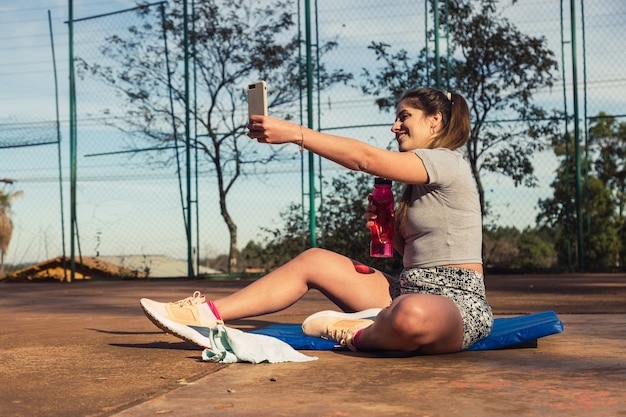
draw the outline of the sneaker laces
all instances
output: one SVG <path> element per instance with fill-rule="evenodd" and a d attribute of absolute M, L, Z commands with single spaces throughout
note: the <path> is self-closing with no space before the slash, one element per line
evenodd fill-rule
<path fill-rule="evenodd" d="M 333 329 L 328 331 L 328 338 L 331 340 L 335 341 L 341 345 L 346 345 L 346 341 L 347 339 L 351 334 L 348 329 Z"/>
<path fill-rule="evenodd" d="M 347 344 L 347 340 L 353 337 L 354 333 L 360 329 L 369 325 L 373 321 L 369 320 L 339 320 L 328 326 L 327 331 L 327 337 L 330 339 L 335 341 L 344 346 Z M 346 322 L 346 324 L 342 326 L 337 324 L 342 322 Z"/>
<path fill-rule="evenodd" d="M 202 295 L 200 291 L 195 291 L 192 296 L 173 302 L 169 303 L 175 305 L 179 307 L 185 307 L 203 303 L 205 301 L 204 299 L 204 295 Z"/>

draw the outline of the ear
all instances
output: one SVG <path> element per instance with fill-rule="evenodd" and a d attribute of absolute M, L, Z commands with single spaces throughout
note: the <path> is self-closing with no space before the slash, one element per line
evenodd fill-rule
<path fill-rule="evenodd" d="M 428 119 L 430 123 L 430 126 L 434 127 L 438 127 L 441 123 L 442 119 L 442 115 L 441 112 L 438 112 L 430 116 L 428 116 Z"/>

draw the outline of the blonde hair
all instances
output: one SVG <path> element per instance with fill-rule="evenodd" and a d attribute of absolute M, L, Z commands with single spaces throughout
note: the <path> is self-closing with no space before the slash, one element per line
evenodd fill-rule
<path fill-rule="evenodd" d="M 466 144 L 470 135 L 470 120 L 469 109 L 466 101 L 461 95 L 454 93 L 448 93 L 432 88 L 419 88 L 405 92 L 400 101 L 408 106 L 422 111 L 426 117 L 441 113 L 441 127 L 430 144 L 428 148 L 444 148 L 455 150 Z M 411 185 L 407 183 L 395 214 L 396 222 L 396 233 L 398 233 L 401 225 L 405 219 L 411 195 Z"/>

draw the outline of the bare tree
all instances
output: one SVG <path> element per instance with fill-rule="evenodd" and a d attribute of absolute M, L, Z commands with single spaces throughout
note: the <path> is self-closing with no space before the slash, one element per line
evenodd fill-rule
<path fill-rule="evenodd" d="M 297 102 L 306 86 L 303 59 L 299 56 L 300 40 L 296 30 L 295 7 L 292 1 L 259 2 L 252 0 L 199 1 L 188 24 L 189 52 L 194 73 L 197 108 L 191 108 L 190 123 L 199 125 L 205 132 L 192 140 L 191 146 L 201 150 L 218 186 L 220 211 L 230 233 L 230 271 L 236 267 L 237 226 L 228 209 L 227 197 L 237 180 L 251 170 L 262 169 L 267 162 L 278 159 L 280 154 L 270 147 L 254 147 L 246 136 L 247 110 L 245 86 L 251 81 L 266 80 L 269 86 L 269 104 L 273 114 L 295 119 L 298 106 L 285 106 Z M 132 26 L 127 33 L 109 37 L 101 49 L 101 53 L 116 64 L 103 66 L 79 59 L 77 67 L 81 76 L 96 76 L 118 91 L 125 101 L 124 117 L 114 122 L 121 130 L 138 134 L 163 148 L 184 142 L 185 109 L 184 44 L 184 18 L 182 0 L 174 0 L 167 11 L 162 3 L 159 10 L 163 17 L 163 27 L 155 27 L 149 24 Z M 318 81 L 318 88 L 324 89 L 337 82 L 345 82 L 352 77 L 340 70 L 329 73 L 322 64 L 314 67 Z M 157 8 L 145 6 L 137 10 L 139 15 L 153 18 Z M 319 57 L 335 47 L 336 42 L 330 41 L 319 45 Z"/>

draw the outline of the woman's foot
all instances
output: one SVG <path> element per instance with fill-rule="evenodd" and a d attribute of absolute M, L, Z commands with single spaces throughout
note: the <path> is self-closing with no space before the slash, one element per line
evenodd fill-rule
<path fill-rule="evenodd" d="M 158 327 L 164 331 L 201 347 L 207 348 L 211 348 L 210 333 L 210 329 L 223 322 L 216 309 L 210 305 L 199 291 L 195 291 L 192 296 L 175 302 L 163 303 L 144 298 L 140 299 L 140 304 L 147 317 Z"/>
<path fill-rule="evenodd" d="M 305 319 L 302 325 L 304 334 L 309 336 L 320 337 L 337 342 L 339 344 L 347 347 L 351 350 L 356 351 L 357 347 L 354 340 L 355 335 L 361 330 L 371 325 L 378 314 L 381 310 L 379 307 L 353 313 L 347 313 L 332 311 L 322 311 L 314 314 Z"/>

